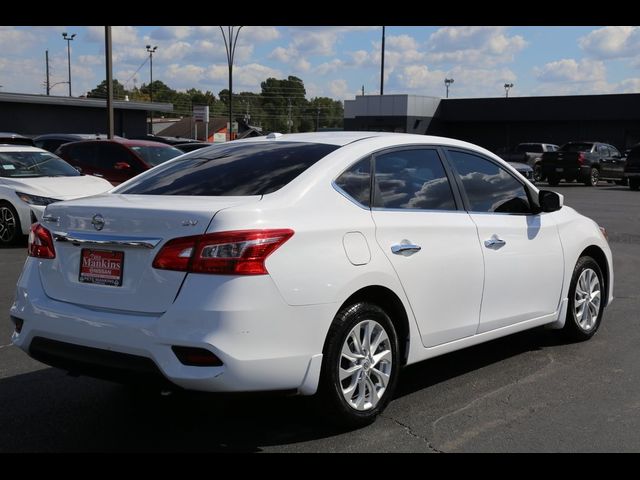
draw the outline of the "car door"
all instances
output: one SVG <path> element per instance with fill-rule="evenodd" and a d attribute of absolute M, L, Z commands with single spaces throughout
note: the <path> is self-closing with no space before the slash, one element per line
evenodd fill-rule
<path fill-rule="evenodd" d="M 131 154 L 127 148 L 115 142 L 98 143 L 99 149 L 99 154 L 98 156 L 100 173 L 110 182 L 115 186 L 129 179 L 142 171 L 139 166 L 139 161 Z"/>
<path fill-rule="evenodd" d="M 397 273 L 416 319 L 424 347 L 431 347 L 474 335 L 478 326 L 484 271 L 482 253 L 477 240 L 476 227 L 468 214 L 462 209 L 459 195 L 452 185 L 438 150 L 432 146 L 383 151 L 373 156 L 374 186 L 372 204 L 372 215 L 376 228 L 376 241 Z"/>
<path fill-rule="evenodd" d="M 613 169 L 613 165 L 610 151 L 607 145 L 599 144 L 597 147 L 597 155 L 599 160 L 600 178 L 610 178 L 614 176 Z"/>
<path fill-rule="evenodd" d="M 94 175 L 96 168 L 97 150 L 94 142 L 80 142 L 61 147 L 60 154 L 64 159 L 82 173 L 88 175 Z"/>
<path fill-rule="evenodd" d="M 610 156 L 611 160 L 611 177 L 617 179 L 622 179 L 624 175 L 624 170 L 626 163 L 626 159 L 622 158 L 622 156 L 618 150 L 613 146 L 609 145 Z"/>
<path fill-rule="evenodd" d="M 553 213 L 532 214 L 530 192 L 509 170 L 492 159 L 465 150 L 447 149 L 447 156 L 456 173 L 456 178 L 461 187 L 464 202 L 471 218 L 477 228 L 477 239 L 483 254 L 485 268 L 484 289 L 478 334 L 517 323 L 553 314 L 558 310 L 564 273 L 564 263 L 561 243 Z"/>

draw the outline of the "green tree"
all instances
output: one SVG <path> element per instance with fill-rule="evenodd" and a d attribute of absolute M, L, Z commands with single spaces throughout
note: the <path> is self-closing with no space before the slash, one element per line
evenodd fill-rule
<path fill-rule="evenodd" d="M 103 80 L 102 82 L 89 92 L 87 94 L 87 98 L 101 98 L 103 99 L 107 97 L 107 81 Z M 112 83 L 113 87 L 113 99 L 123 100 L 127 92 L 124 87 L 117 79 L 113 79 Z"/>

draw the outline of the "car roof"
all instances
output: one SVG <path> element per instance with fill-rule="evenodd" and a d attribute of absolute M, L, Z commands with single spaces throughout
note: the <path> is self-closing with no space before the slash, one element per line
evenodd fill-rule
<path fill-rule="evenodd" d="M 0 141 L 0 152 L 37 152 L 52 153 L 43 149 L 36 147 L 28 145 L 8 144 L 2 144 Z"/>
<path fill-rule="evenodd" d="M 72 144 L 87 143 L 118 143 L 127 146 L 142 146 L 165 147 L 169 148 L 173 146 L 161 142 L 157 142 L 145 140 L 136 140 L 123 138 L 103 139 L 94 139 L 78 141 L 76 142 L 70 142 L 62 146 L 67 146 Z"/>
<path fill-rule="evenodd" d="M 0 138 L 30 138 L 23 135 L 13 132 L 0 132 Z"/>
<path fill-rule="evenodd" d="M 34 137 L 34 140 L 59 139 L 84 140 L 89 140 L 101 138 L 106 138 L 108 134 L 100 133 L 91 134 L 81 133 L 50 133 L 48 134 L 44 134 Z M 116 138 L 121 138 L 120 136 Z"/>

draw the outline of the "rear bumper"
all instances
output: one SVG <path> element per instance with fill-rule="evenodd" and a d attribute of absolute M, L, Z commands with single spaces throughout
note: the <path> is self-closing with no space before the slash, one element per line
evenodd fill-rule
<path fill-rule="evenodd" d="M 559 178 L 570 178 L 587 177 L 590 173 L 591 167 L 587 166 L 580 166 L 550 165 L 548 164 L 541 167 L 543 175 L 548 176 L 555 176 Z"/>
<path fill-rule="evenodd" d="M 29 257 L 17 285 L 16 298 L 10 314 L 24 321 L 21 332 L 12 334 L 13 343 L 28 353 L 34 338 L 38 337 L 59 342 L 149 359 L 168 381 L 185 389 L 224 392 L 294 390 L 307 394 L 315 393 L 318 381 L 324 340 L 337 306 L 333 304 L 290 306 L 286 304 L 269 276 L 235 277 L 189 274 L 180 293 L 167 311 L 159 315 L 90 308 L 54 300 L 46 296 L 41 283 L 38 268 L 40 260 Z M 183 366 L 171 349 L 173 345 L 204 348 L 214 353 L 224 364 L 219 367 Z M 52 360 L 48 361 L 40 355 L 40 359 L 55 366 L 68 367 Z"/>

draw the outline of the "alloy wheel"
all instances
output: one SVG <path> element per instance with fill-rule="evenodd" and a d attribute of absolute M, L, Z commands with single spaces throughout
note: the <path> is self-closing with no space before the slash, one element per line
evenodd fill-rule
<path fill-rule="evenodd" d="M 0 242 L 4 243 L 8 243 L 12 241 L 15 236 L 16 226 L 16 219 L 11 209 L 3 206 L 4 207 L 0 207 Z"/>
<path fill-rule="evenodd" d="M 586 332 L 592 330 L 597 323 L 598 317 L 600 311 L 601 295 L 601 288 L 598 276 L 594 270 L 586 268 L 581 274 L 576 285 L 574 301 L 574 311 L 575 317 L 580 327 Z"/>
<path fill-rule="evenodd" d="M 390 338 L 384 328 L 377 322 L 373 320 L 365 320 L 356 324 L 345 339 L 338 364 L 340 384 L 343 396 L 347 403 L 353 408 L 360 411 L 370 410 L 376 407 L 386 390 L 390 380 L 393 366 L 393 358 Z"/>

